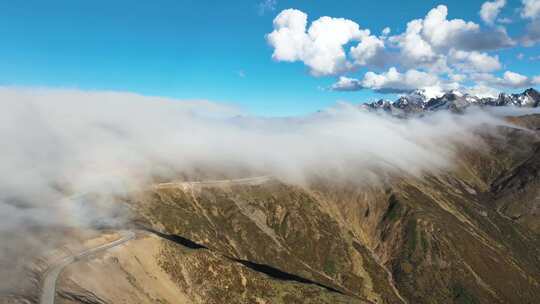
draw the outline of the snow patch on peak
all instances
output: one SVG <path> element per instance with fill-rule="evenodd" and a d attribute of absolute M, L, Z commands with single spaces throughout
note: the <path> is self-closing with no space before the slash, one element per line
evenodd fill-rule
<path fill-rule="evenodd" d="M 477 103 L 480 99 L 480 98 L 466 94 L 465 96 L 465 100 L 470 103 Z"/>
<path fill-rule="evenodd" d="M 454 95 L 458 97 L 464 97 L 465 94 L 458 90 L 454 89 L 455 90 L 450 90 L 449 93 Z"/>
<path fill-rule="evenodd" d="M 437 86 L 432 86 L 434 87 L 427 87 L 423 89 L 424 93 L 424 95 L 429 101 L 429 99 L 438 98 L 444 95 L 445 93 L 441 88 Z"/>
<path fill-rule="evenodd" d="M 437 98 L 442 96 L 446 93 L 438 87 L 434 86 L 435 87 L 426 87 L 421 89 L 417 89 L 402 97 L 416 101 L 428 102 L 430 99 Z"/>

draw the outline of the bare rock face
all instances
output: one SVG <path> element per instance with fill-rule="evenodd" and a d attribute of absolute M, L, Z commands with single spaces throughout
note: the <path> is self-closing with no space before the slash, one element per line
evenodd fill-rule
<path fill-rule="evenodd" d="M 139 225 L 146 228 L 135 240 L 101 256 L 74 264 L 64 273 L 58 297 L 61 303 L 118 303 L 123 296 L 131 302 L 150 303 L 535 303 L 540 293 L 540 162 L 539 115 L 509 119 L 521 128 L 502 127 L 495 132 L 478 131 L 483 142 L 480 148 L 460 147 L 452 169 L 421 176 L 394 175 L 375 183 L 339 182 L 320 178 L 301 188 L 274 179 L 248 184 L 202 185 L 172 184 L 143 191 L 128 200 Z M 108 281 L 94 280 L 100 275 Z"/>

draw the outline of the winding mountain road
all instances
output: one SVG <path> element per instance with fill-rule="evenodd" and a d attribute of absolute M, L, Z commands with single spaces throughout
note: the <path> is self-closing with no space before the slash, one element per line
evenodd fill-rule
<path fill-rule="evenodd" d="M 118 246 L 135 238 L 135 233 L 131 231 L 121 231 L 120 233 L 122 237 L 112 242 L 88 249 L 77 254 L 68 256 L 49 267 L 44 276 L 42 288 L 42 293 L 40 299 L 40 304 L 54 304 L 56 292 L 56 283 L 59 276 L 65 267 L 78 260 L 108 249 Z"/>
<path fill-rule="evenodd" d="M 39 304 L 54 304 L 56 292 L 56 283 L 59 276 L 61 274 L 65 267 L 81 259 L 106 250 L 113 248 L 129 241 L 135 238 L 135 233 L 132 231 L 119 231 L 122 237 L 112 242 L 88 249 L 77 254 L 71 255 L 64 258 L 50 266 L 45 272 L 42 287 L 42 291 Z M 256 177 L 235 179 L 218 180 L 202 181 L 172 182 L 157 184 L 152 187 L 159 189 L 161 188 L 180 187 L 209 186 L 238 185 L 256 185 L 264 183 L 272 179 L 272 176 L 260 176 Z M 77 197 L 83 196 L 84 194 L 67 198 L 71 200 Z"/>

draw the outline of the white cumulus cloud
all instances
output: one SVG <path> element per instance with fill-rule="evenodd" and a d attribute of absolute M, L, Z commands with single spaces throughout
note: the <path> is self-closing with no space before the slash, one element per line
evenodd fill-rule
<path fill-rule="evenodd" d="M 523 8 L 522 6 L 521 12 L 521 16 L 524 18 L 532 19 L 536 19 L 540 18 L 540 0 L 522 0 Z"/>
<path fill-rule="evenodd" d="M 478 24 L 460 19 L 448 19 L 448 10 L 446 6 L 440 5 L 428 12 L 425 18 L 412 20 L 407 25 L 406 32 L 388 38 L 400 51 L 401 64 L 407 67 L 415 67 L 420 66 L 429 70 L 441 72 L 447 71 L 452 68 L 448 66 L 447 54 L 453 50 L 470 52 L 470 58 L 474 63 L 481 59 L 488 59 L 486 54 L 480 52 L 484 50 L 493 50 L 514 45 L 514 41 L 508 36 L 504 28 L 500 27 L 488 30 L 482 30 Z M 490 63 L 490 68 L 494 67 L 494 59 Z M 463 62 L 458 62 L 461 67 Z"/>
<path fill-rule="evenodd" d="M 397 36 L 390 37 L 390 41 L 397 44 L 401 51 L 401 56 L 409 63 L 415 64 L 418 63 L 429 63 L 435 61 L 437 55 L 431 45 L 422 37 L 421 32 L 423 28 L 422 20 L 418 19 L 409 22 L 405 33 Z"/>
<path fill-rule="evenodd" d="M 444 5 L 439 5 L 429 10 L 425 16 L 408 22 L 405 31 L 391 35 L 390 27 L 384 28 L 379 35 L 373 35 L 369 29 L 362 28 L 354 21 L 342 18 L 322 17 L 309 24 L 307 13 L 294 9 L 286 9 L 274 18 L 273 31 L 266 36 L 268 42 L 273 48 L 273 59 L 277 61 L 302 62 L 314 76 L 339 76 L 338 81 L 332 86 L 332 90 L 353 91 L 363 89 L 371 89 L 378 92 L 394 93 L 419 88 L 434 87 L 445 89 L 468 86 L 490 86 L 512 88 L 535 84 L 535 78 L 527 76 L 527 80 L 519 80 L 512 74 L 504 74 L 499 77 L 490 74 L 501 69 L 503 65 L 497 53 L 501 49 L 516 46 L 516 40 L 524 45 L 533 45 L 540 40 L 540 21 L 537 17 L 536 4 L 539 0 L 523 0 L 522 18 L 530 19 L 526 25 L 526 34 L 515 40 L 508 35 L 499 17 L 501 10 L 506 6 L 506 0 L 491 0 L 483 3 L 479 13 L 484 22 L 492 26 L 483 28 L 477 23 L 458 18 L 449 18 L 448 8 Z M 368 68 L 363 77 L 353 77 L 349 75 L 363 67 Z"/>
<path fill-rule="evenodd" d="M 497 70 L 499 70 L 502 66 L 499 60 L 498 56 L 491 56 L 486 53 L 482 52 L 472 51 L 472 52 L 456 50 L 451 50 L 449 54 L 449 58 L 457 68 L 463 71 L 468 72 L 472 72 L 476 71 L 481 72 L 491 72 Z"/>
<path fill-rule="evenodd" d="M 494 23 L 503 7 L 506 5 L 506 0 L 496 0 L 494 1 L 487 1 L 482 4 L 481 9 L 479 13 L 481 18 L 485 23 L 490 24 L 494 24 Z"/>
<path fill-rule="evenodd" d="M 516 89 L 529 87 L 533 86 L 540 85 L 540 75 L 531 77 L 520 74 L 515 72 L 509 71 L 505 71 L 502 76 L 503 77 L 498 77 L 491 74 L 483 73 L 473 75 L 473 79 L 478 83 L 482 85 L 503 88 L 512 88 Z"/>
<path fill-rule="evenodd" d="M 364 89 L 370 89 L 377 92 L 384 93 L 404 93 L 416 89 L 426 89 L 432 91 L 440 91 L 448 89 L 457 88 L 457 84 L 447 81 L 443 81 L 433 74 L 411 69 L 403 73 L 399 72 L 395 67 L 391 67 L 388 71 L 381 73 L 367 72 L 362 79 L 358 79 L 346 77 L 340 77 L 337 82 L 332 85 L 332 89 L 338 91 L 354 91 Z"/>
<path fill-rule="evenodd" d="M 428 13 L 423 21 L 423 27 L 422 32 L 425 38 L 435 47 L 446 47 L 451 44 L 458 42 L 463 39 L 464 36 L 473 35 L 479 31 L 479 25 L 472 22 L 467 22 L 461 19 L 447 20 L 448 12 L 447 6 L 439 5 Z"/>
<path fill-rule="evenodd" d="M 355 91 L 360 90 L 364 88 L 361 81 L 357 79 L 344 76 L 340 76 L 337 82 L 332 85 L 330 89 L 337 91 Z"/>
<path fill-rule="evenodd" d="M 389 59 L 385 52 L 385 45 L 383 40 L 377 37 L 372 35 L 368 35 L 363 38 L 360 43 L 355 46 L 351 47 L 350 54 L 353 60 L 355 65 L 366 66 L 364 65 L 379 66 L 383 66 Z"/>
<path fill-rule="evenodd" d="M 360 29 L 357 23 L 347 19 L 341 18 L 322 17 L 316 20 L 307 29 L 307 14 L 301 11 L 294 9 L 288 9 L 281 12 L 274 20 L 274 31 L 267 35 L 267 39 L 270 45 L 274 48 L 273 59 L 280 61 L 301 61 L 309 67 L 312 74 L 317 76 L 326 75 L 330 75 L 347 70 L 350 65 L 343 46 L 352 41 L 359 41 L 364 37 L 369 36 L 369 31 Z"/>
<path fill-rule="evenodd" d="M 539 85 L 540 83 L 540 76 L 533 77 L 529 77 L 521 74 L 509 71 L 506 71 L 503 75 L 502 81 L 499 81 L 500 85 L 507 87 L 514 88 L 522 88 L 535 85 Z"/>

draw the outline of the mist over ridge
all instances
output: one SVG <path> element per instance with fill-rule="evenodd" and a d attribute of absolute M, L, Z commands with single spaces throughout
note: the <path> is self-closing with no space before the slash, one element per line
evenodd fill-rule
<path fill-rule="evenodd" d="M 393 175 L 420 177 L 424 174 L 451 169 L 459 146 L 482 148 L 482 140 L 475 134 L 474 130 L 495 130 L 494 126 L 509 125 L 504 115 L 532 113 L 536 110 L 505 107 L 494 109 L 469 108 L 461 114 L 443 111 L 405 118 L 343 102 L 313 114 L 293 117 L 260 117 L 243 113 L 237 108 L 207 101 L 186 101 L 117 92 L 93 92 L 5 87 L 0 89 L 0 98 L 5 109 L 0 114 L 0 136 L 4 150 L 0 166 L 0 260 L 23 259 L 26 252 L 49 247 L 34 233 L 56 227 L 91 228 L 96 222 L 129 220 L 129 215 L 114 201 L 114 197 L 147 188 L 157 181 L 182 180 L 198 180 L 208 178 L 230 178 L 269 175 L 288 183 L 302 185 L 312 177 L 321 177 L 338 181 L 371 182 Z M 21 273 L 24 263 L 16 262 L 4 270 L 10 278 L 0 288 L 9 290 Z M 97 195 L 88 200 L 80 197 L 87 194 Z M 20 240 L 15 236 L 22 232 L 26 237 Z"/>
<path fill-rule="evenodd" d="M 372 113 L 351 104 L 341 103 L 317 113 L 300 117 L 272 118 L 243 115 L 238 109 L 206 101 L 186 101 L 142 96 L 129 93 L 13 88 L 1 88 L 0 95 L 5 109 L 0 113 L 2 145 L 5 153 L 0 161 L 1 173 L 0 178 L 2 227 L 9 227 L 24 222 L 65 222 L 70 215 L 52 212 L 45 217 L 40 208 L 52 208 L 66 195 L 91 192 L 104 193 L 124 192 L 148 182 L 155 177 L 179 178 L 179 173 L 188 173 L 205 168 L 233 176 L 244 174 L 269 174 L 288 181 L 302 182 L 308 174 L 332 174 L 337 177 L 361 179 L 398 171 L 414 175 L 450 166 L 455 144 L 476 143 L 471 130 L 484 125 L 506 124 L 499 114 L 473 109 L 459 116 L 446 112 L 403 120 L 381 113 Z M 30 211 L 18 208 L 19 204 L 30 207 Z"/>

